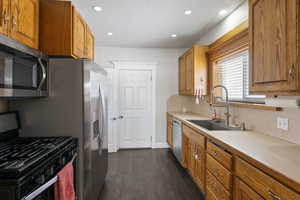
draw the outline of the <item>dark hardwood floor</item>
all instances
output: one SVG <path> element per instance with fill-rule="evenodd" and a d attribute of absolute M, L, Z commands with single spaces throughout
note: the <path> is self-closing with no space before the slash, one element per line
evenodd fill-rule
<path fill-rule="evenodd" d="M 203 200 L 201 193 L 186 172 L 179 165 L 172 154 L 166 149 L 156 149 L 152 150 L 123 150 L 116 153 L 109 154 L 109 169 L 106 182 L 100 200 Z"/>

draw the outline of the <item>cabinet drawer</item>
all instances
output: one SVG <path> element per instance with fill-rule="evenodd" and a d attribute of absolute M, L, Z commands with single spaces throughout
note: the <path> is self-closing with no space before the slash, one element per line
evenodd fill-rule
<path fill-rule="evenodd" d="M 196 131 L 192 129 L 185 125 L 183 125 L 183 132 L 189 139 L 194 141 L 195 144 L 196 142 L 196 144 L 201 146 L 201 147 L 205 148 L 205 137 Z"/>
<path fill-rule="evenodd" d="M 230 170 L 232 169 L 232 155 L 226 152 L 222 149 L 214 144 L 210 142 L 208 142 L 207 147 L 207 152 L 218 161 L 225 167 Z"/>
<path fill-rule="evenodd" d="M 216 197 L 216 199 L 221 200 L 231 200 L 231 193 L 229 193 L 215 177 L 208 171 L 207 172 L 207 190 L 210 190 L 212 194 L 211 195 Z"/>
<path fill-rule="evenodd" d="M 236 175 L 239 177 L 247 184 L 265 199 L 268 200 L 298 200 L 300 199 L 300 195 L 280 183 L 271 177 L 260 170 L 256 168 L 239 158 L 237 158 L 235 164 Z"/>
<path fill-rule="evenodd" d="M 230 171 L 229 171 L 225 168 L 217 161 L 211 156 L 208 153 L 207 156 L 207 168 L 220 182 L 227 190 L 231 191 L 232 189 L 232 175 Z"/>

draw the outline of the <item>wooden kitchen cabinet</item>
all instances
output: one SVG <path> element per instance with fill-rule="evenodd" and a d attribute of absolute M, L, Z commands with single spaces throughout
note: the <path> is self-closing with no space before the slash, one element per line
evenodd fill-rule
<path fill-rule="evenodd" d="M 60 1 L 44 0 L 41 1 L 40 12 L 41 17 L 40 20 L 40 47 L 41 51 L 51 56 L 58 56 L 78 58 L 88 58 L 92 60 L 94 57 L 94 38 L 91 31 L 89 30 L 88 26 L 84 20 L 70 1 Z"/>
<path fill-rule="evenodd" d="M 85 41 L 86 43 L 86 24 L 84 20 L 76 10 L 74 6 L 72 11 L 73 15 L 73 55 L 77 57 L 78 58 L 82 58 L 85 56 L 86 52 L 85 50 L 86 46 Z"/>
<path fill-rule="evenodd" d="M 201 135 L 192 129 L 185 125 L 183 125 L 183 133 L 185 138 L 183 144 L 184 148 L 183 148 L 185 153 L 184 154 L 187 159 L 186 163 L 188 164 L 186 166 L 189 172 L 189 173 L 194 180 L 198 187 L 203 191 L 204 191 L 205 187 L 205 137 Z"/>
<path fill-rule="evenodd" d="M 249 0 L 250 17 L 249 18 L 250 51 L 250 89 L 251 93 L 258 93 L 274 95 L 299 93 L 299 41 L 299 22 L 298 17 L 300 13 L 298 0 Z"/>
<path fill-rule="evenodd" d="M 0 30 L 0 34 L 8 35 L 10 26 L 9 24 L 10 14 L 10 0 L 0 0 Z"/>
<path fill-rule="evenodd" d="M 172 119 L 173 120 L 171 116 L 169 115 L 167 115 L 167 142 L 171 149 L 172 147 L 173 149 L 173 123 Z"/>
<path fill-rule="evenodd" d="M 33 48 L 38 49 L 39 43 L 39 0 L 11 0 L 11 24 L 10 37 L 24 44 Z"/>
<path fill-rule="evenodd" d="M 196 89 L 202 89 L 202 91 L 203 95 L 207 95 L 207 91 L 208 83 L 207 85 L 208 73 L 208 64 L 206 54 L 207 50 L 208 52 L 208 47 L 206 46 L 200 46 L 196 45 L 198 46 L 194 46 L 185 53 L 179 58 L 179 94 L 181 95 L 185 95 L 190 96 L 195 94 Z"/>
<path fill-rule="evenodd" d="M 5 35 L 23 44 L 35 49 L 38 49 L 39 45 L 39 0 L 0 0 L 0 17 L 1 15 L 0 24 L 0 33 Z"/>
<path fill-rule="evenodd" d="M 260 196 L 246 184 L 238 178 L 236 178 L 235 181 L 235 196 L 234 200 L 265 200 Z"/>
<path fill-rule="evenodd" d="M 183 142 L 182 147 L 183 145 L 182 150 L 182 157 L 183 155 L 182 162 L 182 167 L 187 168 L 189 168 L 190 164 L 189 162 L 190 158 L 190 150 L 189 139 L 183 132 L 182 144 Z"/>

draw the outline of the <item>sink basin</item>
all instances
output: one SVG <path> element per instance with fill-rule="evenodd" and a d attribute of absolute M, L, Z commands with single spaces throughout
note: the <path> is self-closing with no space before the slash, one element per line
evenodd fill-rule
<path fill-rule="evenodd" d="M 229 127 L 228 127 L 225 125 L 221 123 L 216 122 L 212 120 L 187 120 L 190 122 L 194 124 L 204 128 L 208 130 L 221 130 L 219 131 L 224 130 L 239 130 L 239 128 Z"/>

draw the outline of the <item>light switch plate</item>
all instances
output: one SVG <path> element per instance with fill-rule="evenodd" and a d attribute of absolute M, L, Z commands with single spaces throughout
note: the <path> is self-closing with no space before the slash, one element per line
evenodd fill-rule
<path fill-rule="evenodd" d="M 289 122 L 288 118 L 277 117 L 277 128 L 283 130 L 288 131 L 289 127 Z"/>

